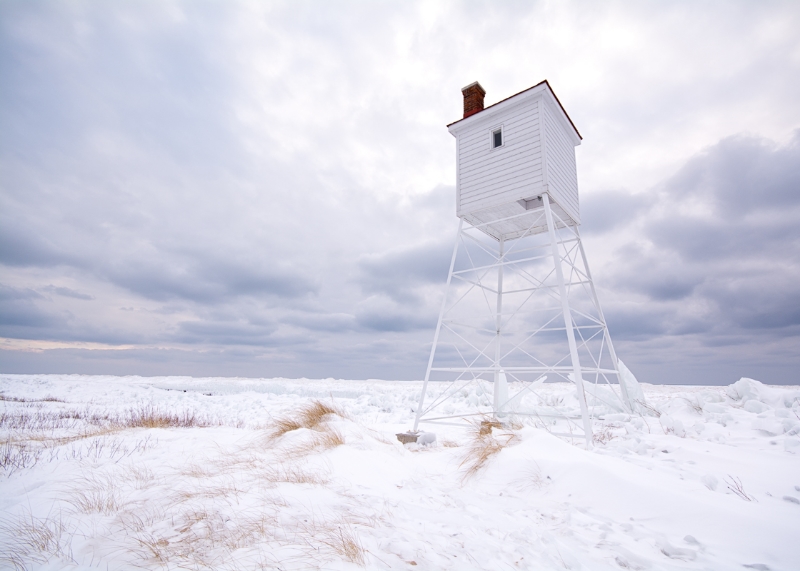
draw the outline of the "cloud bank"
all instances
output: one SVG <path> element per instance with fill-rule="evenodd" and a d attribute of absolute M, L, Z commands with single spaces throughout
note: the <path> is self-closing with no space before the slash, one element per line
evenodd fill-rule
<path fill-rule="evenodd" d="M 443 125 L 459 117 L 461 87 L 479 78 L 493 103 L 547 77 L 586 139 L 578 152 L 585 244 L 618 353 L 645 382 L 723 383 L 748 374 L 769 383 L 797 382 L 800 317 L 800 78 L 800 11 L 794 5 L 571 3 L 201 3 L 117 4 L 78 2 L 66 4 L 4 3 L 0 6 L 0 274 L 0 369 L 9 372 L 419 378 L 424 371 L 457 224 L 454 214 L 454 142 Z"/>

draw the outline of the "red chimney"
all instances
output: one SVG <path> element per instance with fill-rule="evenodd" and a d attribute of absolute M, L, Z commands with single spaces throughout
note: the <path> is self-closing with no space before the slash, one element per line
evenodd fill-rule
<path fill-rule="evenodd" d="M 477 81 L 461 89 L 464 97 L 464 113 L 463 117 L 466 118 L 483 110 L 484 108 L 484 99 L 486 92 Z"/>

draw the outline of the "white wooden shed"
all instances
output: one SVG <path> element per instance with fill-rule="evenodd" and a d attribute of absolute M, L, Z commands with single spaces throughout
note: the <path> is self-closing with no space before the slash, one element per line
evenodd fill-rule
<path fill-rule="evenodd" d="M 488 107 L 483 106 L 485 90 L 476 82 L 462 89 L 464 97 L 464 118 L 448 125 L 448 130 L 457 140 L 457 215 L 497 239 L 510 240 L 523 234 L 547 231 L 545 223 L 529 231 L 530 219 L 519 214 L 542 207 L 541 194 L 548 193 L 554 213 L 569 225 L 580 225 L 580 218 L 575 149 L 581 142 L 581 136 L 557 98 L 547 80 Z"/>

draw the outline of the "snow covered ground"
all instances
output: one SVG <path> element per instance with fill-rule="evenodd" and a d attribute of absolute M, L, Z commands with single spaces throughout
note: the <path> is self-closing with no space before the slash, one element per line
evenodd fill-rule
<path fill-rule="evenodd" d="M 800 570 L 800 387 L 772 387 L 745 378 L 730 387 L 642 386 L 650 408 L 635 416 L 595 407 L 595 447 L 588 452 L 581 441 L 552 436 L 553 425 L 538 419 L 487 433 L 455 427 L 436 427 L 437 442 L 432 446 L 400 445 L 393 434 L 411 428 L 420 382 L 39 375 L 0 375 L 0 462 L 0 567 L 14 569 L 514 569 L 649 569 Z M 569 408 L 574 402 L 572 386 L 554 383 L 539 388 L 541 404 Z M 451 411 L 470 411 L 483 395 L 465 392 L 449 405 Z"/>

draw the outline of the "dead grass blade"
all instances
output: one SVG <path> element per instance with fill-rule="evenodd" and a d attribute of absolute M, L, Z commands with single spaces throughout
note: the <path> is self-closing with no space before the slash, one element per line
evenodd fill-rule
<path fill-rule="evenodd" d="M 484 419 L 473 427 L 471 442 L 468 444 L 466 453 L 459 467 L 466 467 L 462 482 L 475 475 L 483 469 L 489 461 L 493 457 L 504 448 L 518 441 L 518 436 L 512 432 L 507 431 L 503 424 L 493 419 Z M 500 431 L 495 435 L 494 430 Z"/>
<path fill-rule="evenodd" d="M 323 544 L 327 546 L 346 560 L 364 567 L 366 563 L 365 550 L 355 529 L 347 523 L 342 522 L 340 525 L 326 533 L 321 540 Z"/>
<path fill-rule="evenodd" d="M 86 514 L 97 513 L 108 515 L 117 513 L 125 506 L 121 496 L 121 492 L 117 485 L 113 476 L 108 474 L 94 474 L 90 476 L 84 476 L 74 482 L 69 490 L 66 501 L 78 511 Z"/>
<path fill-rule="evenodd" d="M 732 475 L 728 475 L 725 479 L 726 484 L 728 489 L 738 496 L 746 501 L 755 501 L 755 497 L 751 496 L 744 491 L 743 485 L 740 479 Z"/>
<path fill-rule="evenodd" d="M 44 397 L 40 399 L 29 399 L 0 394 L 0 401 L 17 402 L 21 403 L 36 402 L 66 402 L 50 395 Z"/>
<path fill-rule="evenodd" d="M 287 433 L 300 428 L 305 428 L 313 430 L 318 428 L 326 419 L 330 415 L 338 416 L 342 418 L 346 418 L 345 413 L 340 409 L 334 405 L 317 400 L 312 400 L 311 402 L 303 406 L 292 416 L 288 416 L 275 420 L 272 424 L 269 435 L 271 439 L 276 439 Z"/>
<path fill-rule="evenodd" d="M 297 466 L 281 464 L 274 466 L 270 466 L 262 473 L 265 480 L 271 483 L 291 483 L 300 484 L 321 485 L 327 483 L 327 479 L 323 474 L 311 473 Z"/>
<path fill-rule="evenodd" d="M 146 404 L 141 404 L 137 409 L 131 409 L 128 413 L 127 418 L 122 419 L 122 424 L 127 428 L 166 428 L 179 427 L 183 428 L 194 427 L 205 427 L 220 423 L 213 423 L 207 419 L 199 417 L 194 411 L 171 412 L 160 409 L 152 403 Z"/>
<path fill-rule="evenodd" d="M 71 542 L 71 535 L 60 514 L 56 517 L 37 518 L 30 513 L 25 513 L 15 520 L 0 522 L 0 536 L 12 539 L 13 543 L 0 546 L 0 562 L 4 562 L 10 565 L 15 569 L 28 569 L 28 563 L 44 564 L 54 557 L 60 557 L 74 562 L 69 546 Z"/>
<path fill-rule="evenodd" d="M 352 520 L 352 514 L 343 515 L 333 520 L 317 517 L 313 514 L 309 514 L 302 522 L 297 522 L 294 534 L 295 539 L 299 539 L 317 551 L 321 545 L 349 562 L 362 566 L 366 565 L 366 551 L 361 542 Z"/>
<path fill-rule="evenodd" d="M 0 468 L 9 476 L 15 471 L 29 468 L 37 464 L 43 452 L 42 448 L 33 448 L 23 443 L 10 441 L 10 439 L 0 445 Z"/>

